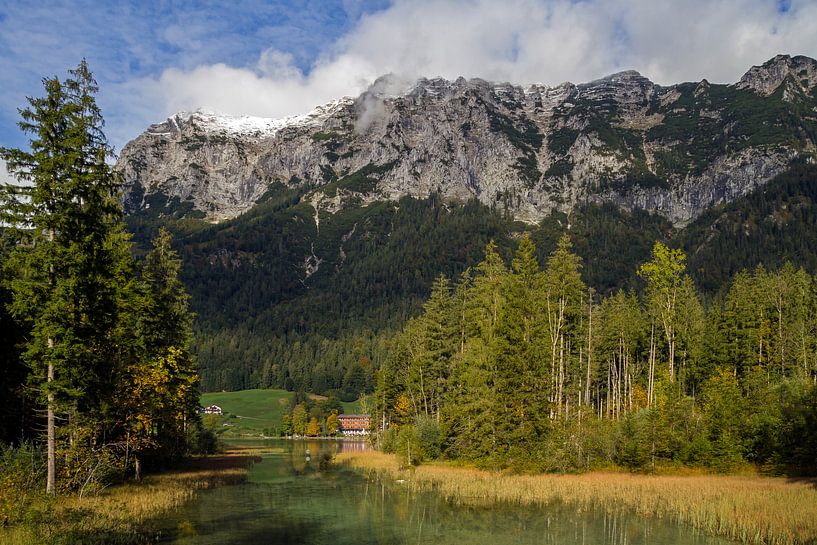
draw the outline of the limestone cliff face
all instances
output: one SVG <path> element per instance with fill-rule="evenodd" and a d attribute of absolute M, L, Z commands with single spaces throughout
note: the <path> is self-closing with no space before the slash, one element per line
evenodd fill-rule
<path fill-rule="evenodd" d="M 710 207 L 740 197 L 786 169 L 795 157 L 814 154 L 817 133 L 817 61 L 804 57 L 779 56 L 751 70 L 735 85 L 715 85 L 706 81 L 661 87 L 631 70 L 582 85 L 522 86 L 478 80 L 422 79 L 407 86 L 390 75 L 379 79 L 362 96 L 334 101 L 306 115 L 280 120 L 224 117 L 200 112 L 179 114 L 150 128 L 125 146 L 117 164 L 126 181 L 128 210 L 185 204 L 212 220 L 230 219 L 249 209 L 264 195 L 283 187 L 302 187 L 316 211 L 332 212 L 340 207 L 409 195 L 423 197 L 436 190 L 449 199 L 463 200 L 476 197 L 483 203 L 510 210 L 517 218 L 534 223 L 555 209 L 566 211 L 583 201 L 612 202 L 624 208 L 640 208 L 664 215 L 676 224 L 684 224 Z"/>
<path fill-rule="evenodd" d="M 764 96 L 769 96 L 777 90 L 787 80 L 802 92 L 807 94 L 812 92 L 817 83 L 817 64 L 814 59 L 803 56 L 792 57 L 785 55 L 777 55 L 762 65 L 753 67 L 743 76 L 736 86 L 741 89 L 749 89 Z M 789 95 L 789 99 L 793 96 Z"/>

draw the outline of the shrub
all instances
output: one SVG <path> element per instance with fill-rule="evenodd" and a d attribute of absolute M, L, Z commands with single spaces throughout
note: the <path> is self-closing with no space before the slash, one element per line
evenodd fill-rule
<path fill-rule="evenodd" d="M 439 424 L 434 418 L 422 415 L 416 419 L 415 426 L 415 432 L 421 454 L 423 460 L 437 459 L 441 454 L 442 436 Z"/>
<path fill-rule="evenodd" d="M 72 493 L 77 492 L 80 496 L 97 493 L 109 485 L 122 479 L 126 469 L 123 464 L 123 454 L 118 445 L 91 446 L 89 442 L 76 440 L 73 445 L 69 444 L 57 451 L 57 488 L 62 493 Z"/>
<path fill-rule="evenodd" d="M 395 453 L 397 448 L 397 437 L 399 429 L 397 426 L 391 426 L 381 433 L 379 441 L 379 449 L 386 453 Z"/>
<path fill-rule="evenodd" d="M 46 466 L 44 457 L 42 452 L 29 443 L 23 443 L 17 447 L 0 445 L 0 526 L 5 526 L 16 522 L 27 513 L 34 500 L 43 495 L 45 479 Z"/>
<path fill-rule="evenodd" d="M 200 420 L 194 425 L 189 427 L 187 440 L 191 454 L 212 454 L 219 451 L 220 447 L 218 437 L 213 429 L 204 425 Z M 270 434 L 269 430 L 265 430 L 266 435 Z"/>
<path fill-rule="evenodd" d="M 411 425 L 405 425 L 400 427 L 397 436 L 396 452 L 406 465 L 419 465 L 423 460 L 422 449 L 417 434 L 415 426 Z"/>

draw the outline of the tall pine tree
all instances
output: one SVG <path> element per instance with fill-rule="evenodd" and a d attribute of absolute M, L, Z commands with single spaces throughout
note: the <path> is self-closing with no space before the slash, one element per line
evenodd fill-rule
<path fill-rule="evenodd" d="M 94 98 L 98 86 L 84 60 L 64 82 L 55 77 L 43 79 L 45 97 L 30 98 L 28 107 L 21 110 L 20 129 L 31 135 L 30 150 L 1 148 L 0 154 L 19 183 L 5 186 L 0 194 L 2 218 L 16 243 L 6 263 L 6 278 L 13 298 L 8 308 L 14 316 L 25 321 L 31 333 L 24 357 L 31 370 L 30 382 L 39 391 L 47 413 L 47 493 L 56 494 L 57 413 L 61 413 L 74 423 L 84 414 L 98 414 L 102 392 L 110 391 L 111 360 L 106 353 L 116 322 L 118 256 L 116 246 L 121 230 L 121 211 L 117 195 L 118 181 L 106 161 L 111 152 L 104 137 L 102 116 Z"/>

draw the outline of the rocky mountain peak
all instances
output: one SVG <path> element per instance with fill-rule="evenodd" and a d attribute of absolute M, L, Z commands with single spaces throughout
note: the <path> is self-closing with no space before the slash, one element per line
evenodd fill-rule
<path fill-rule="evenodd" d="M 412 80 L 406 79 L 395 74 L 391 73 L 377 77 L 364 93 L 379 98 L 391 98 L 403 95 L 410 91 L 412 87 L 416 82 Z"/>
<path fill-rule="evenodd" d="M 231 218 L 250 209 L 272 191 L 298 188 L 319 216 L 347 207 L 438 192 L 445 198 L 459 201 L 475 198 L 488 205 L 503 208 L 522 221 L 537 222 L 555 209 L 567 211 L 584 202 L 610 202 L 627 209 L 638 208 L 664 215 L 678 225 L 689 221 L 711 206 L 730 201 L 750 191 L 786 169 L 793 158 L 814 153 L 817 117 L 810 113 L 817 105 L 817 61 L 804 57 L 779 56 L 749 71 L 736 86 L 706 82 L 659 86 L 635 71 L 623 71 L 588 83 L 522 86 L 476 79 L 423 78 L 412 82 L 391 74 L 380 77 L 360 97 L 335 100 L 304 115 L 277 119 L 226 116 L 199 111 L 178 114 L 154 126 L 125 146 L 116 166 L 126 180 L 130 212 L 160 206 L 165 213 L 195 213 L 216 221 Z M 750 89 L 755 93 L 736 101 L 741 89 Z M 787 125 L 780 124 L 780 109 L 787 109 Z M 785 81 L 784 93 L 773 93 Z"/>
<path fill-rule="evenodd" d="M 817 84 L 817 60 L 804 56 L 778 55 L 759 66 L 754 66 L 747 71 L 737 84 L 739 89 L 750 89 L 763 96 L 768 96 L 775 92 L 786 79 L 790 78 L 798 84 L 806 93 L 810 93 Z"/>
<path fill-rule="evenodd" d="M 637 71 L 633 70 L 617 72 L 593 81 L 579 85 L 579 87 L 590 88 L 590 87 L 613 86 L 653 86 L 652 82 Z"/>

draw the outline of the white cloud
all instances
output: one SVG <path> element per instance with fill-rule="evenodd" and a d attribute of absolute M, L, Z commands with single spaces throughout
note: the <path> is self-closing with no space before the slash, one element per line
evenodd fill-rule
<path fill-rule="evenodd" d="M 0 185 L 6 185 L 13 182 L 16 183 L 15 178 L 8 172 L 6 162 L 0 157 Z"/>
<path fill-rule="evenodd" d="M 817 1 L 793 2 L 790 11 L 779 14 L 775 0 L 687 0 L 680 2 L 653 0 L 623 0 L 555 1 L 515 0 L 496 2 L 490 0 L 398 1 L 391 9 L 364 18 L 356 29 L 338 43 L 344 54 L 367 58 L 377 72 L 392 71 L 447 76 L 479 76 L 522 83 L 539 82 L 554 84 L 567 80 L 578 82 L 600 77 L 619 69 L 637 69 L 663 84 L 706 77 L 715 81 L 733 82 L 749 67 L 782 52 L 817 55 L 817 35 L 814 31 Z"/>
<path fill-rule="evenodd" d="M 200 65 L 191 69 L 167 68 L 157 77 L 122 82 L 112 91 L 122 116 L 109 124 L 118 127 L 112 141 L 123 143 L 151 123 L 177 111 L 201 108 L 230 114 L 278 117 L 302 113 L 333 98 L 360 93 L 376 76 L 391 72 L 406 77 L 481 77 L 497 81 L 554 83 L 587 81 L 623 69 L 635 69 L 662 84 L 705 79 L 718 82 L 735 82 L 751 65 L 763 62 L 777 53 L 804 54 L 817 57 L 817 1 L 793 0 L 789 10 L 782 14 L 774 0 L 687 0 L 680 2 L 649 0 L 509 0 L 503 3 L 492 0 L 399 0 L 388 9 L 362 17 L 356 27 L 336 42 L 306 73 L 296 67 L 291 54 L 274 50 L 264 51 L 254 66 L 236 67 L 220 64 Z M 166 37 L 181 42 L 183 35 Z"/>
<path fill-rule="evenodd" d="M 349 94 L 362 92 L 377 74 L 370 66 L 353 57 L 341 57 L 323 65 L 316 65 L 307 76 L 290 63 L 287 55 L 279 52 L 265 52 L 258 66 L 252 69 L 231 67 L 224 64 L 204 65 L 189 71 L 168 68 L 158 79 L 148 78 L 124 83 L 113 89 L 114 110 L 126 113 L 122 119 L 109 119 L 109 137 L 114 142 L 123 142 L 145 128 L 147 122 L 154 122 L 175 112 L 200 108 L 232 115 L 249 115 L 271 117 L 279 117 L 306 112 L 315 106 Z M 145 123 L 134 126 L 134 121 Z"/>
<path fill-rule="evenodd" d="M 6 162 L 0 158 L 0 185 L 15 184 L 13 185 L 29 186 L 33 184 L 26 180 L 19 180 L 16 178 L 8 171 Z"/>

